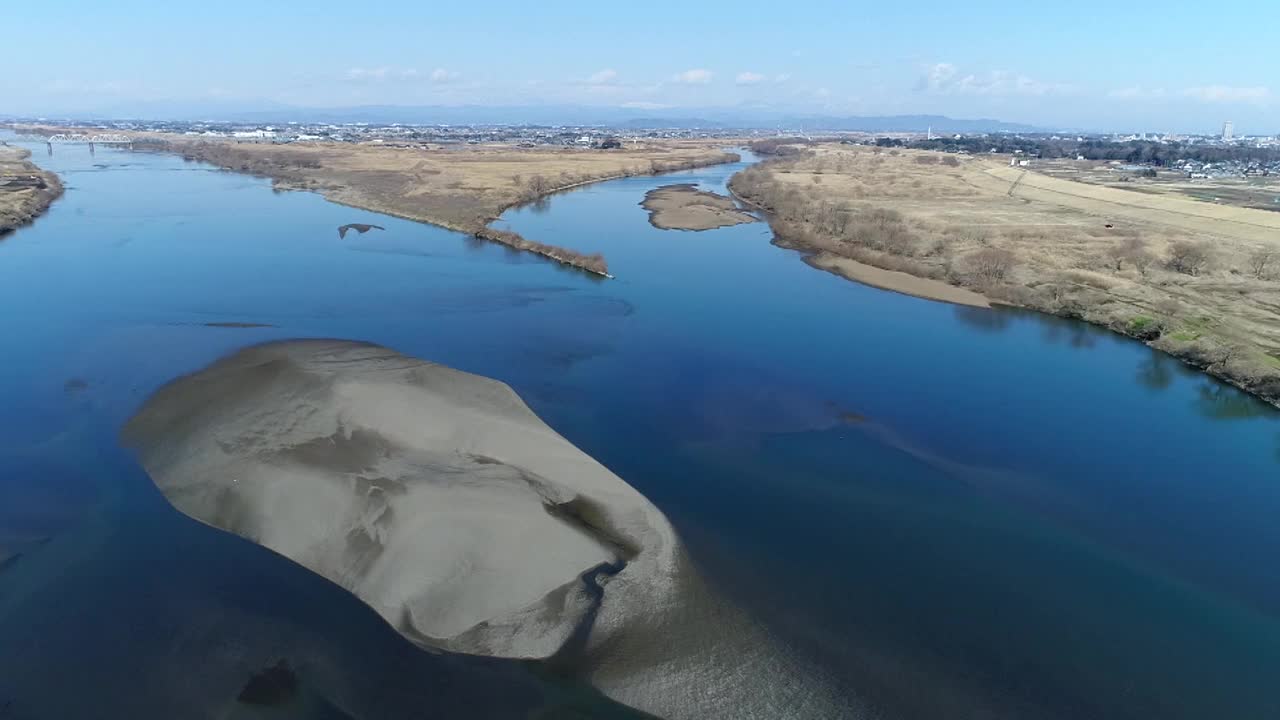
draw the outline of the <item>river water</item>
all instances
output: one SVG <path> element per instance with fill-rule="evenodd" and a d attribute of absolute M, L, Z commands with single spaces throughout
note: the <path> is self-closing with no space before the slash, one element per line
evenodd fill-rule
<path fill-rule="evenodd" d="M 272 554 L 188 520 L 169 508 L 115 439 L 119 426 L 157 386 L 248 343 L 303 336 L 359 339 L 509 382 L 549 424 L 644 493 L 673 520 L 703 573 L 783 642 L 823 667 L 842 692 L 889 718 L 1273 718 L 1280 715 L 1280 416 L 1268 407 L 1133 342 L 1084 325 L 1017 311 L 959 308 L 860 286 L 811 268 L 773 244 L 764 223 L 698 233 L 657 230 L 638 204 L 648 188 L 687 181 L 718 191 L 741 164 L 593 185 L 505 215 L 502 223 L 533 239 L 605 254 L 617 279 L 608 281 L 433 227 L 330 204 L 310 193 L 274 193 L 267 182 L 160 155 L 37 145 L 34 159 L 63 176 L 68 193 L 34 224 L 0 240 L 0 318 L 5 350 L 0 382 L 0 717 L 157 716 L 171 708 L 217 708 L 243 686 L 247 672 L 288 658 L 313 696 L 295 716 L 321 718 L 338 695 L 351 715 L 403 717 L 406 707 L 477 708 L 462 675 L 481 687 L 500 676 L 571 703 L 599 703 L 587 689 L 543 679 L 520 664 L 437 657 L 412 649 L 353 598 Z M 386 227 L 340 240 L 335 228 L 354 221 Z"/>

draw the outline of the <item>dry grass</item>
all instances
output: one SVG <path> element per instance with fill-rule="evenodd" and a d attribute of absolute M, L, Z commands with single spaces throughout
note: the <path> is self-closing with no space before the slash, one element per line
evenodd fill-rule
<path fill-rule="evenodd" d="M 609 272 L 602 256 L 587 249 L 568 249 L 525 239 L 512 232 L 494 230 L 487 225 L 508 208 L 587 183 L 628 176 L 653 174 L 735 161 L 737 156 L 721 151 L 718 143 L 691 141 L 660 141 L 610 150 L 549 147 L 525 148 L 507 144 L 398 146 L 378 143 L 307 143 L 277 144 L 205 139 L 158 133 L 135 133 L 135 149 L 171 152 L 232 170 L 271 178 L 279 189 L 317 191 L 331 201 L 399 217 L 430 223 L 552 258 L 557 261 L 607 276 Z"/>
<path fill-rule="evenodd" d="M 55 175 L 41 170 L 28 161 L 29 153 L 24 149 L 0 144 L 0 236 L 30 221 L 44 211 L 62 192 L 62 186 Z"/>
<path fill-rule="evenodd" d="M 299 143 L 286 145 L 197 141 L 168 137 L 162 148 L 228 168 L 272 177 L 285 187 L 317 190 L 336 201 L 473 233 L 509 207 L 573 185 L 614 177 L 647 174 L 722 162 L 727 158 L 717 148 L 694 144 L 658 144 L 614 150 L 563 148 L 522 148 L 508 145 L 397 147 L 375 144 Z"/>
<path fill-rule="evenodd" d="M 1086 320 L 1144 340 L 1274 402 L 1280 401 L 1280 265 L 1280 213 L 1196 201 L 1176 194 L 1153 194 L 1075 182 L 1014 168 L 994 160 L 909 151 L 894 155 L 862 147 L 824 144 L 743 172 L 732 183 L 736 193 L 774 210 L 774 225 L 782 242 L 981 291 L 992 299 Z M 811 182 L 821 168 L 821 184 Z"/>
<path fill-rule="evenodd" d="M 1256 177 L 1188 178 L 1182 171 L 1159 169 L 1155 178 L 1149 178 L 1102 161 L 1055 160 L 1035 160 L 1033 167 L 1036 172 L 1058 178 L 1157 195 L 1168 195 L 1227 205 L 1280 211 L 1280 176 Z"/>
<path fill-rule="evenodd" d="M 656 188 L 648 192 L 640 205 L 650 212 L 649 222 L 657 228 L 696 231 L 706 230 L 735 225 L 756 222 L 755 216 L 738 209 L 737 204 L 730 198 L 711 192 L 699 190 L 694 184 L 677 184 Z"/>

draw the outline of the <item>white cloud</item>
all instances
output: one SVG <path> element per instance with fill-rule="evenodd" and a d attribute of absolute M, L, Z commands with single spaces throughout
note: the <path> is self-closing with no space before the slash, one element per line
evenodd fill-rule
<path fill-rule="evenodd" d="M 1264 105 L 1274 98 L 1268 88 L 1262 86 L 1242 87 L 1214 85 L 1187 88 L 1180 90 L 1170 91 L 1163 88 L 1149 88 L 1142 86 L 1135 86 L 1115 89 L 1108 92 L 1106 97 L 1125 100 L 1170 100 L 1182 98 L 1208 104 L 1245 104 Z"/>
<path fill-rule="evenodd" d="M 773 80 L 775 84 L 782 84 L 788 82 L 791 78 L 791 74 L 781 73 L 776 75 Z"/>
<path fill-rule="evenodd" d="M 682 84 L 707 84 L 711 82 L 713 75 L 711 71 L 704 69 L 691 69 L 677 74 L 673 77 L 673 81 Z"/>
<path fill-rule="evenodd" d="M 745 71 L 738 74 L 735 81 L 739 85 L 753 85 L 761 83 L 765 80 L 765 76 L 758 73 L 747 71 Z"/>
<path fill-rule="evenodd" d="M 590 75 L 587 80 L 587 84 L 598 85 L 607 84 L 611 83 L 617 79 L 618 73 L 612 69 L 604 69 Z"/>
<path fill-rule="evenodd" d="M 927 68 L 925 76 L 921 78 L 918 88 L 935 91 L 942 91 L 950 87 L 958 73 L 958 69 L 952 63 L 937 63 Z"/>
<path fill-rule="evenodd" d="M 1160 99 L 1166 97 L 1166 91 L 1162 88 L 1147 88 L 1140 86 L 1135 86 L 1112 90 L 1107 93 L 1108 97 L 1119 99 L 1149 100 L 1156 99 Z"/>
<path fill-rule="evenodd" d="M 1245 87 L 1237 87 L 1217 85 L 1212 86 L 1196 87 L 1185 89 L 1182 94 L 1187 97 L 1206 103 L 1244 103 L 1263 104 L 1271 99 L 1270 89 L 1261 86 Z"/>
<path fill-rule="evenodd" d="M 345 79 L 353 81 L 377 81 L 385 79 L 392 69 L 386 67 L 370 69 L 356 67 L 349 70 L 345 73 Z"/>
<path fill-rule="evenodd" d="M 357 67 L 349 69 L 344 75 L 345 79 L 352 82 L 363 83 L 386 82 L 384 81 L 401 80 L 406 81 L 418 78 L 420 74 L 418 70 L 411 68 L 396 68 L 384 66 L 376 68 L 365 68 Z"/>
<path fill-rule="evenodd" d="M 441 84 L 451 82 L 455 80 L 459 77 L 459 73 L 450 71 L 443 68 L 436 68 L 430 73 L 429 78 L 432 83 Z"/>
<path fill-rule="evenodd" d="M 628 109 L 651 110 L 657 110 L 667 108 L 671 106 L 660 103 L 640 101 L 630 101 L 622 104 L 620 107 Z"/>
<path fill-rule="evenodd" d="M 983 74 L 963 73 L 952 63 L 937 63 L 925 68 L 925 72 L 916 85 L 918 90 L 939 94 L 959 95 L 1006 96 L 1041 96 L 1053 94 L 1065 94 L 1071 91 L 1070 86 L 1039 82 L 1024 75 L 1004 70 L 996 70 Z"/>

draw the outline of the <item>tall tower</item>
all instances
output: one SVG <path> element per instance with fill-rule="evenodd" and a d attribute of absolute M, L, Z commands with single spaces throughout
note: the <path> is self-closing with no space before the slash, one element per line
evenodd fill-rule
<path fill-rule="evenodd" d="M 1233 122 L 1230 119 L 1224 122 L 1222 133 L 1222 140 L 1227 141 L 1231 141 L 1234 136 Z"/>

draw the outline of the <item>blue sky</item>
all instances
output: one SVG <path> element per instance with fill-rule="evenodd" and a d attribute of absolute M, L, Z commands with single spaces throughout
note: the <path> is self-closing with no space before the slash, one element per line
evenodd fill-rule
<path fill-rule="evenodd" d="M 757 106 L 797 112 L 849 115 L 935 113 L 961 117 L 989 117 L 1049 126 L 1158 131 L 1212 131 L 1231 118 L 1240 132 L 1280 133 L 1280 52 L 1275 52 L 1280 3 L 1251 0 L 1226 4 L 1078 0 L 1059 4 L 996 2 L 734 2 L 699 0 L 614 3 L 484 1 L 435 3 L 418 0 L 143 2 L 138 0 L 52 0 L 11 3 L 2 13 L 9 67 L 0 77 L 0 114 L 51 114 L 172 104 L 248 109 L 277 104 L 331 108 L 364 104 L 457 105 L 578 104 L 632 108 L 647 116 L 669 108 Z"/>

